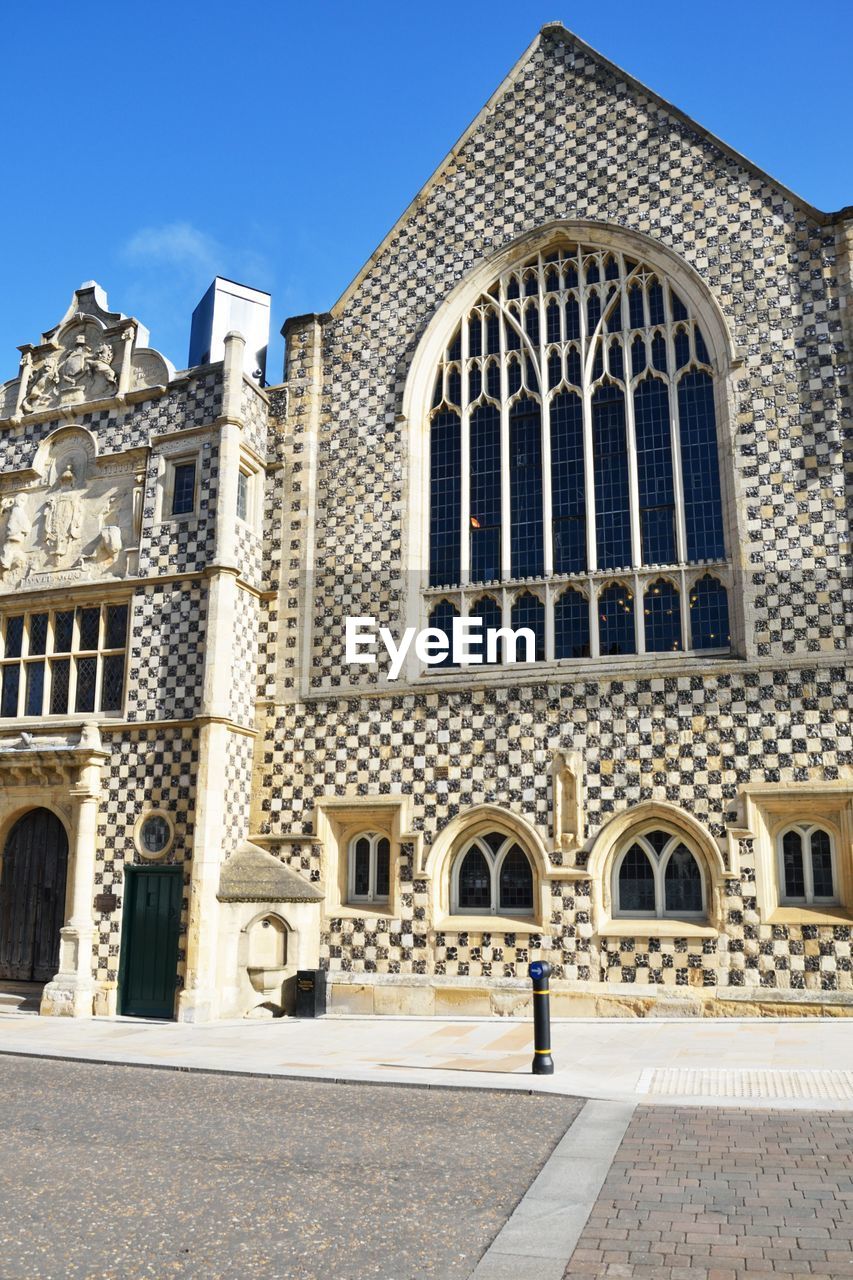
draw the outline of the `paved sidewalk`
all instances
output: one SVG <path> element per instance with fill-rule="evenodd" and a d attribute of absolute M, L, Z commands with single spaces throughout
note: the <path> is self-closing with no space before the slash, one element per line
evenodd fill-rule
<path fill-rule="evenodd" d="M 643 1108 L 635 1112 L 565 1274 L 567 1280 L 740 1280 L 774 1277 L 832 1280 L 853 1276 L 853 1114 L 785 1113 Z"/>
<path fill-rule="evenodd" d="M 553 1077 L 531 1077 L 532 1024 L 527 1020 L 329 1017 L 316 1020 L 237 1021 L 199 1026 L 128 1019 L 64 1020 L 16 1014 L 0 1017 L 0 1052 L 141 1065 L 346 1081 L 528 1090 L 634 1103 L 759 1106 L 853 1110 L 853 1019 L 665 1020 L 564 1020 L 553 1023 L 552 1042 L 556 1071 Z"/>

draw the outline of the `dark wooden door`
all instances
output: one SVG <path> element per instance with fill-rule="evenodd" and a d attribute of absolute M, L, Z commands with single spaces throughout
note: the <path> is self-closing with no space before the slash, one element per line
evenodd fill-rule
<path fill-rule="evenodd" d="M 60 931 L 64 923 L 68 848 L 66 832 L 60 820 L 48 809 L 38 808 L 31 811 L 16 822 L 6 841 L 0 875 L 0 978 L 27 981 L 48 981 L 57 973 L 59 956 Z"/>
<path fill-rule="evenodd" d="M 131 867 L 126 869 L 120 973 L 120 1013 L 133 1016 L 171 1018 L 174 1013 L 174 1000 L 177 977 L 178 943 L 183 881 L 182 869 L 178 867 Z"/>

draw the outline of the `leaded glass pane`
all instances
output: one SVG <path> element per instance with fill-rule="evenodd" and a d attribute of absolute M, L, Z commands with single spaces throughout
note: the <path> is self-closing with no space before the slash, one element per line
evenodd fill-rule
<path fill-rule="evenodd" d="M 510 410 L 510 484 L 511 512 L 510 531 L 512 576 L 518 578 L 538 576 L 543 572 L 542 475 L 540 408 L 538 402 L 523 396 Z"/>
<path fill-rule="evenodd" d="M 17 713 L 20 683 L 20 663 L 13 663 L 4 666 L 2 680 L 1 712 L 3 717 L 15 717 Z"/>
<path fill-rule="evenodd" d="M 593 398 L 593 441 L 595 484 L 596 536 L 599 568 L 616 568 L 630 565 L 632 561 L 631 540 L 631 526 L 628 485 L 628 465 L 624 397 L 621 389 L 613 385 L 599 387 Z"/>
<path fill-rule="evenodd" d="M 101 710 L 105 712 L 121 710 L 123 701 L 125 659 L 123 654 L 105 656 L 103 660 L 102 682 L 101 689 Z"/>
<path fill-rule="evenodd" d="M 656 325 L 664 323 L 665 319 L 663 290 L 660 284 L 657 280 L 653 280 L 648 287 L 649 325 Z"/>
<path fill-rule="evenodd" d="M 482 910 L 491 908 L 491 879 L 488 864 L 484 855 L 479 849 L 473 848 L 465 856 L 459 871 L 458 884 L 458 904 L 461 909 Z"/>
<path fill-rule="evenodd" d="M 519 910 L 528 911 L 533 909 L 533 878 L 529 860 L 518 845 L 514 845 L 507 853 L 501 864 L 499 879 L 499 909 L 508 911 Z"/>
<path fill-rule="evenodd" d="M 76 658 L 76 688 L 75 711 L 80 712 L 90 712 L 95 710 L 95 693 L 97 666 L 97 658 L 93 657 Z"/>
<path fill-rule="evenodd" d="M 620 912 L 655 913 L 655 894 L 654 873 L 648 856 L 639 845 L 635 844 L 626 853 L 620 866 L 618 878 L 618 898 Z"/>
<path fill-rule="evenodd" d="M 105 645 L 107 649 L 125 648 L 127 636 L 127 625 L 128 609 L 126 605 L 107 605 L 106 612 Z"/>
<path fill-rule="evenodd" d="M 365 897 L 369 894 L 370 876 L 370 858 L 371 842 L 369 837 L 364 836 L 359 838 L 355 843 L 353 859 L 353 894 L 357 897 Z"/>
<path fill-rule="evenodd" d="M 49 614 L 45 613 L 37 613 L 30 616 L 28 652 L 31 655 L 43 655 L 46 651 Z"/>
<path fill-rule="evenodd" d="M 497 580 L 501 574 L 501 425 L 499 412 L 493 405 L 481 405 L 472 413 L 470 421 L 470 577 L 473 582 Z"/>
<path fill-rule="evenodd" d="M 54 622 L 53 653 L 69 653 L 72 647 L 74 614 L 72 609 L 55 613 Z"/>
<path fill-rule="evenodd" d="M 22 652 L 24 615 L 15 615 L 7 619 L 6 628 L 4 657 L 9 658 L 20 657 Z"/>
<path fill-rule="evenodd" d="M 813 885 L 813 896 L 817 899 L 825 899 L 834 897 L 834 889 L 832 867 L 831 844 L 829 834 L 823 830 L 815 830 L 811 835 L 811 850 Z"/>
<path fill-rule="evenodd" d="M 378 840 L 376 847 L 376 862 L 375 897 L 381 899 L 387 899 L 389 895 L 390 875 L 390 844 L 387 838 L 383 837 Z"/>
<path fill-rule="evenodd" d="M 68 713 L 68 708 L 70 673 L 70 658 L 60 658 L 52 661 L 50 665 L 51 679 L 50 708 L 50 714 L 59 715 Z"/>
<path fill-rule="evenodd" d="M 489 832 L 480 838 L 486 843 L 493 853 L 497 854 L 505 842 L 507 838 L 505 834 L 501 832 Z"/>
<path fill-rule="evenodd" d="M 784 834 L 782 843 L 784 892 L 786 898 L 790 900 L 805 900 L 805 881 L 803 860 L 802 837 L 798 831 L 791 830 Z"/>
<path fill-rule="evenodd" d="M 430 584 L 435 585 L 448 585 L 458 582 L 460 571 L 461 428 L 459 416 L 455 413 L 443 412 L 433 417 L 431 427 L 431 473 Z"/>
<path fill-rule="evenodd" d="M 176 464 L 174 468 L 173 478 L 172 515 L 190 514 L 194 508 L 196 469 L 195 461 Z"/>
<path fill-rule="evenodd" d="M 470 617 L 481 619 L 483 624 L 480 631 L 481 643 L 480 651 L 484 664 L 489 663 L 489 637 L 494 637 L 495 655 L 494 661 L 501 662 L 500 645 L 496 632 L 502 627 L 502 612 L 499 603 L 491 597 L 482 597 L 470 610 Z M 473 644 L 472 651 L 477 652 Z"/>
<path fill-rule="evenodd" d="M 702 909 L 702 883 L 700 870 L 693 854 L 683 845 L 679 845 L 668 858 L 664 875 L 665 912 L 670 913 L 700 913 Z"/>
<path fill-rule="evenodd" d="M 554 623 L 555 659 L 588 657 L 590 652 L 590 634 L 589 601 L 578 591 L 570 587 L 560 595 L 554 606 Z"/>
<path fill-rule="evenodd" d="M 681 445 L 685 519 L 688 561 L 722 559 L 725 554 L 713 387 L 711 378 L 704 372 L 696 371 L 683 375 L 678 387 L 678 398 Z"/>
<path fill-rule="evenodd" d="M 554 573 L 574 573 L 586 570 L 586 529 L 583 412 L 581 398 L 571 392 L 554 396 L 550 405 L 551 435 L 553 544 Z"/>
<path fill-rule="evenodd" d="M 679 594 L 672 584 L 665 580 L 657 580 L 648 587 L 644 596 L 645 645 L 648 652 L 677 652 L 682 648 L 680 602 Z"/>
<path fill-rule="evenodd" d="M 77 612 L 78 616 L 78 650 L 97 650 L 99 646 L 100 618 L 100 608 L 79 608 Z"/>
<path fill-rule="evenodd" d="M 545 652 L 545 606 L 537 597 L 525 591 L 514 603 L 511 614 L 511 624 L 513 629 L 529 628 L 535 635 L 535 660 L 543 660 Z M 523 643 L 518 645 L 517 652 L 519 660 L 526 660 L 526 648 Z"/>
<path fill-rule="evenodd" d="M 651 845 L 658 857 L 660 856 L 666 846 L 673 837 L 670 833 L 662 830 L 655 830 L 645 834 L 643 838 Z"/>
<path fill-rule="evenodd" d="M 24 714 L 30 716 L 41 715 L 43 706 L 45 675 L 45 661 L 40 661 L 26 663 L 26 684 Z"/>
<path fill-rule="evenodd" d="M 726 647 L 730 644 L 728 602 L 726 589 L 718 580 L 705 574 L 694 586 L 690 593 L 690 610 L 692 647 L 697 650 Z"/>
<path fill-rule="evenodd" d="M 634 609 L 633 596 L 627 588 L 617 584 L 613 584 L 600 593 L 598 600 L 599 612 L 599 646 L 601 655 L 611 655 L 630 654 L 636 652 Z"/>
<path fill-rule="evenodd" d="M 671 442 L 669 398 L 668 387 L 660 379 L 649 377 L 640 382 L 634 392 L 635 427 L 642 550 L 642 564 L 674 564 L 677 560 L 675 529 L 675 505 Z"/>
<path fill-rule="evenodd" d="M 446 667 L 453 666 L 452 651 L 452 631 L 453 619 L 459 617 L 459 612 L 453 605 L 446 601 L 442 601 L 431 611 L 429 619 L 429 626 L 444 633 L 448 646 L 446 654 L 440 659 L 430 663 L 430 667 Z"/>

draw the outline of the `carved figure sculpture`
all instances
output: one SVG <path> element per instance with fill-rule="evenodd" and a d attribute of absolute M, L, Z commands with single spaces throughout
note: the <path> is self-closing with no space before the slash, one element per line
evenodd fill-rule
<path fill-rule="evenodd" d="M 60 489 L 48 501 L 45 508 L 45 541 L 49 549 L 49 555 L 56 562 L 63 560 L 79 540 L 82 526 L 83 512 L 80 496 L 73 489 L 75 478 L 73 470 L 69 464 L 63 471 L 59 479 Z"/>
<path fill-rule="evenodd" d="M 59 387 L 58 356 L 51 356 L 46 359 L 41 366 L 32 371 L 26 393 L 21 403 L 21 412 L 26 413 L 35 412 L 56 397 Z"/>
<path fill-rule="evenodd" d="M 23 495 L 19 494 L 2 500 L 0 504 L 0 513 L 4 518 L 4 525 L 2 533 L 2 547 L 0 547 L 0 573 L 13 575 L 23 571 L 26 565 L 26 544 L 32 528 L 32 523 L 28 515 Z"/>
<path fill-rule="evenodd" d="M 115 561 L 122 549 L 123 543 L 122 531 L 119 523 L 109 523 L 117 517 L 121 506 L 121 494 L 114 494 L 102 510 L 99 516 L 100 529 L 97 541 L 91 558 L 107 567 Z"/>

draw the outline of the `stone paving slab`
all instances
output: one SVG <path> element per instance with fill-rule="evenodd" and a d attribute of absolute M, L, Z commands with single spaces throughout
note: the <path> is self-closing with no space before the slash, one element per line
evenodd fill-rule
<path fill-rule="evenodd" d="M 565 1273 L 566 1280 L 757 1280 L 762 1276 L 838 1280 L 853 1276 L 853 1113 L 642 1107 L 635 1112 Z"/>
<path fill-rule="evenodd" d="M 315 1079 L 530 1091 L 630 1102 L 659 1101 L 663 1104 L 771 1106 L 785 1108 L 848 1109 L 846 1081 L 853 1068 L 853 1019 L 555 1020 L 551 1030 L 556 1071 L 552 1077 L 532 1077 L 532 1023 L 523 1019 L 471 1019 L 329 1017 L 316 1020 L 238 1021 L 196 1025 L 128 1019 L 63 1019 L 0 1014 L 0 1051 L 84 1060 Z M 656 1080 L 668 1081 L 665 1092 L 657 1093 Z"/>

